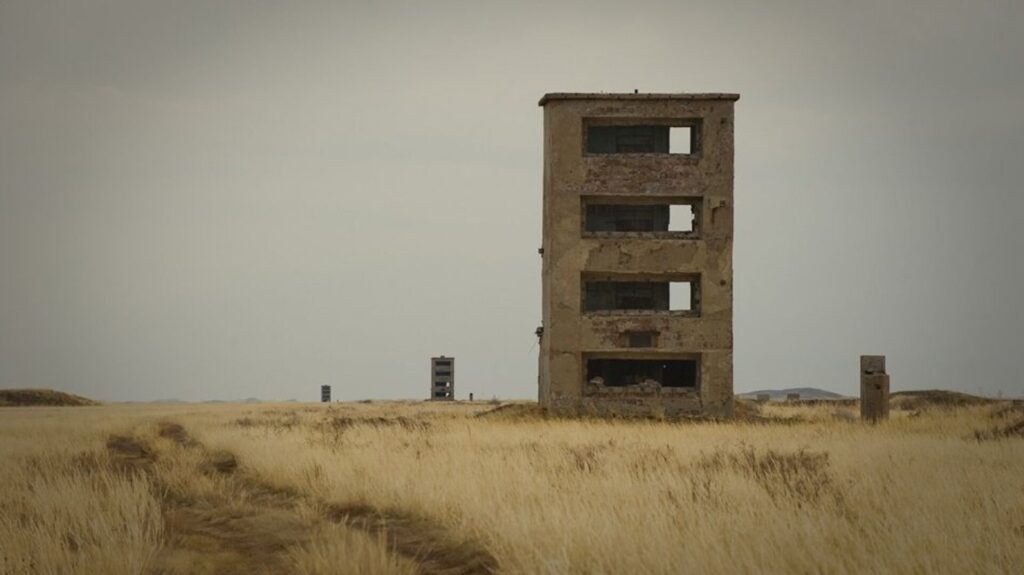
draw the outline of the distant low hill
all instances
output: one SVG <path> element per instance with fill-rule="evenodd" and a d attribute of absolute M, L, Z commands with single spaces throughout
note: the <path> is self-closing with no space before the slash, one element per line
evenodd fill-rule
<path fill-rule="evenodd" d="M 944 390 L 910 390 L 891 393 L 891 404 L 894 408 L 909 409 L 924 407 L 955 407 L 990 404 L 1001 400 L 977 396 L 960 392 Z M 762 390 L 745 393 L 737 395 L 742 399 L 753 400 L 760 394 L 768 394 L 771 401 L 784 401 L 789 393 L 798 393 L 802 401 L 858 400 L 858 397 L 851 397 L 816 388 L 789 388 L 791 389 Z"/>
<path fill-rule="evenodd" d="M 964 406 L 989 404 L 1000 400 L 982 397 L 960 392 L 944 390 L 913 390 L 895 392 L 890 395 L 892 401 L 909 405 L 922 404 L 944 406 Z"/>
<path fill-rule="evenodd" d="M 769 390 L 761 390 L 740 394 L 739 397 L 747 399 L 754 399 L 761 394 L 768 394 L 771 401 L 780 401 L 785 400 L 788 394 L 795 393 L 799 394 L 801 400 L 843 399 L 847 399 L 847 397 L 840 394 L 817 388 L 802 387 L 802 388 L 775 389 Z"/>
<path fill-rule="evenodd" d="M 0 389 L 0 406 L 81 406 L 100 405 L 95 401 L 84 397 L 48 389 Z"/>

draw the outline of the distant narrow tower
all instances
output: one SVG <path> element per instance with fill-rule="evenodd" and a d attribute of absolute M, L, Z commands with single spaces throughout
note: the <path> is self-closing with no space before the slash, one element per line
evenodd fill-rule
<path fill-rule="evenodd" d="M 328 404 L 331 400 L 331 385 L 321 385 L 321 401 Z"/>
<path fill-rule="evenodd" d="M 889 376 L 886 372 L 885 356 L 861 356 L 860 360 L 861 368 L 861 415 L 863 420 L 875 422 L 889 417 L 889 393 L 890 385 Z"/>
<path fill-rule="evenodd" d="M 447 357 L 443 356 L 431 358 L 431 400 L 455 400 L 454 383 L 454 358 Z"/>
<path fill-rule="evenodd" d="M 733 405 L 733 129 L 735 94 L 554 93 L 539 100 L 544 112 L 542 327 L 536 332 L 540 339 L 539 401 L 553 413 L 640 414 L 730 416 Z"/>

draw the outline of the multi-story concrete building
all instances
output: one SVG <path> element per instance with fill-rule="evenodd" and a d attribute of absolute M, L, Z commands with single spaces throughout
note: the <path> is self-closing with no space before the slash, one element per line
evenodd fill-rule
<path fill-rule="evenodd" d="M 430 399 L 435 400 L 455 400 L 454 383 L 454 358 L 443 356 L 431 358 L 431 390 Z"/>
<path fill-rule="evenodd" d="M 732 408 L 733 109 L 737 94 L 583 94 L 553 93 L 539 100 L 544 110 L 543 283 L 539 392 L 540 403 L 553 413 L 644 414 L 729 416 Z"/>

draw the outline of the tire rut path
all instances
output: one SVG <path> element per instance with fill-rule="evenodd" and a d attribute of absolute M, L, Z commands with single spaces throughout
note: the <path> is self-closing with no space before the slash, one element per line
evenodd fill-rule
<path fill-rule="evenodd" d="M 146 475 L 163 496 L 162 503 L 165 520 L 166 545 L 152 571 L 159 575 L 205 573 L 226 575 L 288 573 L 294 571 L 286 560 L 287 549 L 310 541 L 317 521 L 299 513 L 298 506 L 305 504 L 323 510 L 321 519 L 385 538 L 389 551 L 413 562 L 423 575 L 472 575 L 498 572 L 498 561 L 480 542 L 457 538 L 440 523 L 423 517 L 394 510 L 383 510 L 363 505 L 340 506 L 316 501 L 297 492 L 269 485 L 257 476 L 240 470 L 237 459 L 231 452 L 210 450 L 189 435 L 183 426 L 174 422 L 160 422 L 157 435 L 173 442 L 182 449 L 198 450 L 203 454 L 197 472 L 220 478 L 231 497 L 220 499 L 186 493 L 164 482 L 157 462 L 161 454 L 145 441 L 130 435 L 111 435 L 106 446 L 116 469 Z"/>

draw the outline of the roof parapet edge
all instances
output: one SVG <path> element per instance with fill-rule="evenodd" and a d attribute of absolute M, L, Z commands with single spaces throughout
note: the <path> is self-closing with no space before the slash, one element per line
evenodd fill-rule
<path fill-rule="evenodd" d="M 741 96 L 737 93 L 570 93 L 557 92 L 545 94 L 537 104 L 543 106 L 550 101 L 557 100 L 724 100 L 737 101 Z"/>

